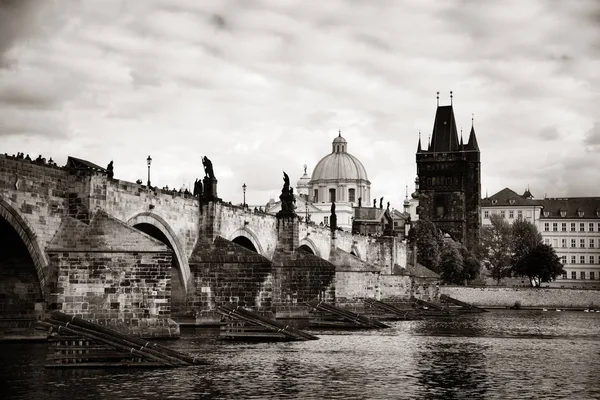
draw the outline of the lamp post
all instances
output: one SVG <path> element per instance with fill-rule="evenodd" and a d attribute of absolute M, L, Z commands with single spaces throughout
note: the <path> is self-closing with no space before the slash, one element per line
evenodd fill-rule
<path fill-rule="evenodd" d="M 245 183 L 242 185 L 243 193 L 243 205 L 244 209 L 246 207 L 245 198 L 246 190 L 247 186 Z"/>
<path fill-rule="evenodd" d="M 305 205 L 305 210 L 306 214 L 305 216 L 306 226 L 308 226 L 308 203 L 306 200 Z"/>
<path fill-rule="evenodd" d="M 148 178 L 147 185 L 149 189 L 151 185 L 150 176 L 150 168 L 152 161 L 150 155 L 149 155 L 146 161 L 147 161 L 148 171 Z"/>

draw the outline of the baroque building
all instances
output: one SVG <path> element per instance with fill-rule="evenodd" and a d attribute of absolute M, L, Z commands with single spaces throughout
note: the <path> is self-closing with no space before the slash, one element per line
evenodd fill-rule
<path fill-rule="evenodd" d="M 467 144 L 463 143 L 462 133 L 459 140 L 452 104 L 440 107 L 438 93 L 438 104 L 431 139 L 426 148 L 422 148 L 420 136 L 416 154 L 418 187 L 416 191 L 419 202 L 417 212 L 420 219 L 429 219 L 441 230 L 463 244 L 469 249 L 473 249 L 479 241 L 481 193 L 480 154 L 473 123 Z"/>
<path fill-rule="evenodd" d="M 371 199 L 371 183 L 368 178 L 364 165 L 354 156 L 348 152 L 348 143 L 340 131 L 332 142 L 331 152 L 324 156 L 316 165 L 309 179 L 305 166 L 304 173 L 297 183 L 296 200 L 296 212 L 304 218 L 308 218 L 312 222 L 318 224 L 329 225 L 332 203 L 335 202 L 336 208 L 337 226 L 343 230 L 351 231 L 354 217 L 354 207 L 358 206 L 360 201 L 363 207 L 369 206 Z M 266 213 L 277 213 L 280 209 L 280 202 L 271 201 L 267 204 Z"/>

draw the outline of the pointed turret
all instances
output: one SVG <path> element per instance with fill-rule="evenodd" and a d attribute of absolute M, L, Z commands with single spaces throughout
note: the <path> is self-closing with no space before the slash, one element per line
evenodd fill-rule
<path fill-rule="evenodd" d="M 434 152 L 444 152 L 459 151 L 459 139 L 452 105 L 448 106 L 438 106 L 433 129 L 431 141 L 431 150 Z"/>
<path fill-rule="evenodd" d="M 480 151 L 478 145 L 475 132 L 474 129 L 474 115 L 472 115 L 472 125 L 466 150 L 469 150 Z"/>
<path fill-rule="evenodd" d="M 419 135 L 418 144 L 417 153 L 421 153 L 422 152 L 421 139 L 421 134 L 419 131 Z"/>

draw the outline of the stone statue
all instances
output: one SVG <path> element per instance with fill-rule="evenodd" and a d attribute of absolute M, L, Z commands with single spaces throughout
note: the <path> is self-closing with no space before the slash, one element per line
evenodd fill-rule
<path fill-rule="evenodd" d="M 376 199 L 374 199 L 373 202 L 373 208 L 376 208 Z"/>
<path fill-rule="evenodd" d="M 290 189 L 290 182 L 289 177 L 284 170 L 283 174 L 284 174 L 283 180 L 284 178 L 284 185 L 282 189 L 282 194 L 286 194 L 289 193 Z"/>
<path fill-rule="evenodd" d="M 387 210 L 389 210 L 390 204 L 389 200 L 387 203 Z"/>
<path fill-rule="evenodd" d="M 380 200 L 379 206 L 381 210 L 383 207 L 383 197 L 381 197 Z"/>
<path fill-rule="evenodd" d="M 193 196 L 196 197 L 201 197 L 203 192 L 203 188 L 202 181 L 201 179 L 196 179 L 194 185 L 193 192 Z"/>
<path fill-rule="evenodd" d="M 211 179 L 215 179 L 212 163 L 206 156 L 203 156 L 202 161 L 204 167 L 205 173 L 205 178 Z"/>
<path fill-rule="evenodd" d="M 358 207 L 360 208 L 362 205 L 362 197 L 359 197 L 358 200 Z"/>
<path fill-rule="evenodd" d="M 107 167 L 107 172 L 108 178 L 110 178 L 112 179 L 114 175 L 113 166 L 113 161 L 111 160 Z"/>
<path fill-rule="evenodd" d="M 337 231 L 337 217 L 335 212 L 336 208 L 335 202 L 332 202 L 331 208 L 330 223 L 330 228 L 331 232 L 335 232 L 336 229 Z"/>
<path fill-rule="evenodd" d="M 295 208 L 295 199 L 293 193 L 293 188 L 290 188 L 290 184 L 289 177 L 284 170 L 283 175 L 284 173 L 283 181 L 284 179 L 284 185 L 282 189 L 281 193 L 279 197 L 281 202 L 281 212 L 286 213 L 293 213 Z"/>

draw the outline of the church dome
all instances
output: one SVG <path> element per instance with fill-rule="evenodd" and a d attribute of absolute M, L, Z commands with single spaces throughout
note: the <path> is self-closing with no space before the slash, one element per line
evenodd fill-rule
<path fill-rule="evenodd" d="M 332 143 L 332 152 L 320 160 L 314 169 L 312 175 L 311 184 L 320 181 L 336 181 L 351 180 L 355 181 L 360 180 L 368 181 L 366 170 L 362 163 L 355 157 L 347 152 L 347 141 L 342 137 L 340 132 L 339 136 L 334 139 Z"/>

